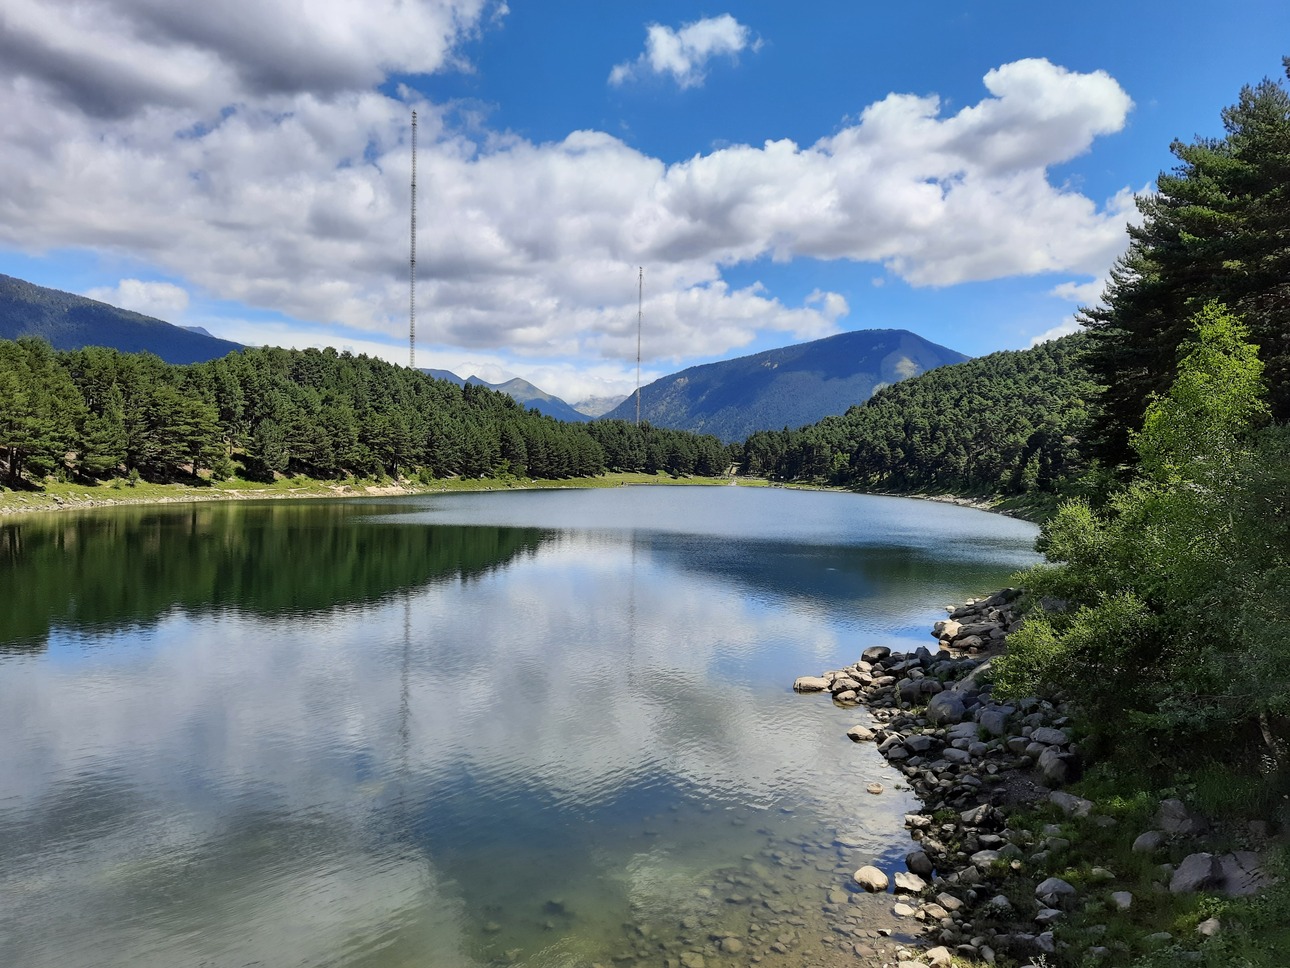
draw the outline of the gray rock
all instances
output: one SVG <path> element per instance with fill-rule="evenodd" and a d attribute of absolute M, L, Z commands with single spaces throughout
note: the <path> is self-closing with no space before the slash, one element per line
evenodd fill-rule
<path fill-rule="evenodd" d="M 936 741 L 931 737 L 924 734 L 917 734 L 908 738 L 903 744 L 914 753 L 924 753 L 928 751 L 935 745 Z"/>
<path fill-rule="evenodd" d="M 1259 855 L 1253 851 L 1238 851 L 1218 857 L 1215 875 L 1216 886 L 1228 897 L 1248 896 L 1256 893 L 1272 883 L 1274 879 L 1261 868 Z"/>
<path fill-rule="evenodd" d="M 1220 933 L 1221 925 L 1219 919 L 1215 917 L 1212 917 L 1199 923 L 1196 929 L 1197 933 L 1204 937 L 1213 937 Z"/>
<path fill-rule="evenodd" d="M 804 676 L 796 679 L 793 685 L 794 690 L 801 693 L 820 692 L 829 689 L 830 684 L 829 680 L 822 677 Z"/>
<path fill-rule="evenodd" d="M 927 884 L 922 877 L 910 872 L 896 872 L 894 876 L 895 891 L 913 894 L 919 894 L 927 888 Z"/>
<path fill-rule="evenodd" d="M 1129 892 L 1125 891 L 1113 892 L 1110 899 L 1119 911 L 1127 910 L 1131 907 L 1133 900 L 1133 895 Z"/>
<path fill-rule="evenodd" d="M 999 851 L 991 849 L 987 849 L 974 852 L 969 859 L 971 864 L 975 867 L 982 869 L 988 868 L 992 864 L 1000 859 L 1000 855 Z"/>
<path fill-rule="evenodd" d="M 855 871 L 852 876 L 855 883 L 869 893 L 885 891 L 889 883 L 889 879 L 885 873 L 873 865 L 867 865 Z"/>
<path fill-rule="evenodd" d="M 1038 756 L 1037 767 L 1046 785 L 1053 786 L 1063 786 L 1070 780 L 1072 772 L 1070 756 L 1053 747 L 1047 747 Z"/>
<path fill-rule="evenodd" d="M 1207 852 L 1199 852 L 1187 856 L 1174 871 L 1170 878 L 1169 891 L 1174 894 L 1195 892 L 1211 885 L 1215 880 L 1218 865 L 1213 855 Z"/>
<path fill-rule="evenodd" d="M 1156 819 L 1156 826 L 1167 834 L 1176 835 L 1192 835 L 1202 833 L 1208 829 L 1208 823 L 1198 815 L 1191 813 L 1179 799 L 1168 799 L 1161 803 Z"/>
<path fill-rule="evenodd" d="M 881 662 L 892 654 L 890 648 L 883 646 L 873 646 L 865 649 L 862 653 L 862 660 L 869 663 Z"/>
<path fill-rule="evenodd" d="M 1164 832 L 1157 830 L 1149 830 L 1138 836 L 1134 841 L 1131 850 L 1136 853 L 1150 853 L 1160 848 L 1164 843 L 1166 839 Z"/>
<path fill-rule="evenodd" d="M 1009 715 L 1003 708 L 987 708 L 979 711 L 977 715 L 977 720 L 981 727 L 990 735 L 996 737 L 1004 736 L 1006 730 L 1006 726 Z"/>
<path fill-rule="evenodd" d="M 897 687 L 897 694 L 901 702 L 915 703 L 921 695 L 921 682 L 917 679 L 906 678 L 899 683 Z"/>
<path fill-rule="evenodd" d="M 924 953 L 923 957 L 927 964 L 931 968 L 947 968 L 951 965 L 953 954 L 948 947 L 942 946 L 937 946 Z"/>
<path fill-rule="evenodd" d="M 1048 877 L 1035 888 L 1035 896 L 1051 906 L 1056 906 L 1055 902 L 1064 897 L 1069 897 L 1076 894 L 1076 888 L 1067 882 L 1057 877 Z"/>
<path fill-rule="evenodd" d="M 930 877 L 934 870 L 933 862 L 924 850 L 915 850 L 906 855 L 906 865 L 910 871 L 922 877 Z"/>
<path fill-rule="evenodd" d="M 1048 800 L 1056 805 L 1069 816 L 1080 817 L 1087 817 L 1094 805 L 1091 801 L 1060 791 L 1053 791 L 1049 796 Z"/>
<path fill-rule="evenodd" d="M 875 735 L 873 731 L 862 725 L 855 725 L 848 730 L 846 735 L 854 742 L 860 742 L 873 740 Z"/>
<path fill-rule="evenodd" d="M 964 903 L 958 898 L 946 892 L 941 892 L 936 897 L 936 901 L 950 912 L 954 912 L 960 910 Z"/>
<path fill-rule="evenodd" d="M 962 700 L 952 692 L 941 692 L 932 697 L 925 710 L 925 715 L 929 722 L 938 726 L 961 722 L 966 714 L 966 709 Z"/>
<path fill-rule="evenodd" d="M 1061 730 L 1049 727 L 1039 727 L 1032 732 L 1030 737 L 1032 741 L 1052 746 L 1064 746 L 1069 745 L 1070 741 L 1068 734 Z"/>

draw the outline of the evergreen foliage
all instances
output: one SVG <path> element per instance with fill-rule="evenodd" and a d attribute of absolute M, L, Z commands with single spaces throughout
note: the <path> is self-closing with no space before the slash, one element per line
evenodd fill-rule
<path fill-rule="evenodd" d="M 375 359 L 331 350 L 249 349 L 198 365 L 172 366 L 149 354 L 130 354 L 95 346 L 57 354 L 41 339 L 24 338 L 16 342 L 0 341 L 0 454 L 10 483 L 31 482 L 57 469 L 89 480 L 134 475 L 153 480 L 224 478 L 232 474 L 235 454 L 251 476 L 302 475 L 327 480 L 346 476 L 442 478 L 510 475 L 549 479 L 594 476 L 605 470 L 721 474 L 734 458 L 733 451 L 714 438 L 615 421 L 571 425 L 522 407 L 506 395 L 478 385 L 459 385 Z"/>
<path fill-rule="evenodd" d="M 1172 143 L 1171 150 L 1180 162 L 1173 171 L 1159 174 L 1156 193 L 1138 199 L 1143 223 L 1129 227 L 1130 246 L 1115 266 L 1101 306 L 1083 311 L 1083 320 L 1094 338 L 1091 366 L 1108 389 L 1096 422 L 1099 456 L 1108 467 L 1135 459 L 1130 437 L 1142 421 L 1152 394 L 1162 394 L 1175 378 L 1179 347 L 1188 336 L 1188 319 L 1212 298 L 1222 301 L 1245 320 L 1267 366 L 1270 411 L 1277 420 L 1290 419 L 1290 94 L 1282 84 L 1266 80 L 1242 90 L 1237 103 L 1223 111 L 1224 137 Z"/>
<path fill-rule="evenodd" d="M 1022 351 L 1008 351 L 940 368 L 883 389 L 863 404 L 804 429 L 754 433 L 744 445 L 746 471 L 783 480 L 811 480 L 864 489 L 1015 494 L 1038 490 L 1055 492 L 1067 487 L 1088 468 L 1079 446 L 1088 426 L 1090 403 L 1097 391 L 1083 362 L 1088 337 L 1075 335 Z"/>
<path fill-rule="evenodd" d="M 1067 502 L 1042 530 L 1041 545 L 1050 563 L 1030 571 L 1021 579 L 1033 593 L 1070 604 L 1050 615 L 1038 610 L 1009 639 L 1009 653 L 996 661 L 998 688 L 1015 696 L 1053 687 L 1080 699 L 1095 730 L 1122 732 L 1126 715 L 1142 735 L 1226 735 L 1234 725 L 1290 713 L 1290 653 L 1279 630 L 1290 578 L 1290 427 L 1266 424 L 1261 363 L 1242 325 L 1221 306 L 1213 303 L 1196 315 L 1170 393 L 1149 403 L 1142 430 L 1132 438 L 1140 473 L 1097 513 L 1082 501 Z"/>

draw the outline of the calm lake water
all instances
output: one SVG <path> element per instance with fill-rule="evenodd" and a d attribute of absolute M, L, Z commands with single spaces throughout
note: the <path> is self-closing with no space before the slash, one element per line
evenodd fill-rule
<path fill-rule="evenodd" d="M 1034 526 L 979 511 L 898 499 L 759 488 L 633 488 L 436 495 L 409 499 L 202 504 L 25 517 L 0 522 L 0 965 L 28 968 L 231 966 L 655 965 L 690 950 L 719 965 L 711 935 L 729 934 L 766 964 L 826 963 L 821 912 L 854 868 L 875 858 L 894 869 L 908 847 L 900 816 L 917 805 L 870 745 L 850 744 L 844 731 L 867 714 L 791 692 L 792 679 L 853 662 L 868 645 L 934 646 L 928 631 L 942 604 L 993 590 L 1033 559 Z"/>

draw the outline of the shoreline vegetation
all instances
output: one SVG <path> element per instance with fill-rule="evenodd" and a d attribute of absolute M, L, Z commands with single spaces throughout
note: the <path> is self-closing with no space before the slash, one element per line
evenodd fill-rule
<path fill-rule="evenodd" d="M 697 486 L 726 486 L 734 479 L 723 477 L 675 477 L 664 474 L 613 472 L 587 478 L 542 479 L 534 478 L 453 478 L 425 483 L 415 480 L 368 480 L 326 481 L 301 477 L 282 478 L 271 484 L 236 479 L 199 485 L 179 483 L 160 484 L 147 482 L 87 485 L 47 481 L 41 490 L 0 490 L 0 515 L 134 505 L 153 505 L 244 500 L 359 498 L 512 490 L 599 488 L 641 485 Z M 738 486 L 772 486 L 762 479 L 738 478 Z"/>
<path fill-rule="evenodd" d="M 1113 761 L 1092 754 L 1078 705 L 1031 697 L 996 697 L 993 665 L 1007 650 L 1007 638 L 1023 624 L 1029 604 L 1021 590 L 1010 588 L 946 609 L 948 617 L 931 628 L 938 645 L 904 653 L 871 646 L 852 666 L 794 680 L 795 692 L 829 694 L 836 708 L 868 710 L 869 720 L 845 731 L 856 744 L 873 743 L 888 764 L 901 772 L 923 806 L 904 820 L 915 846 L 905 855 L 903 869 L 883 870 L 876 859 L 859 867 L 831 905 L 835 933 L 846 934 L 862 896 L 891 891 L 892 913 L 922 935 L 922 950 L 899 950 L 901 968 L 939 968 L 1003 964 L 1034 968 L 1053 966 L 1202 964 L 1227 967 L 1270 964 L 1259 956 L 1286 950 L 1290 896 L 1283 869 L 1284 839 L 1248 804 L 1234 804 L 1229 792 L 1190 785 L 1151 790 L 1141 776 L 1116 775 Z"/>
<path fill-rule="evenodd" d="M 131 484 L 123 480 L 89 485 L 46 480 L 39 489 L 10 490 L 0 486 L 0 516 L 36 512 L 49 512 L 132 505 L 157 505 L 214 501 L 383 497 L 507 490 L 600 488 L 624 486 L 707 486 L 774 487 L 795 490 L 819 490 L 933 501 L 1041 522 L 1051 511 L 1047 502 L 997 496 L 992 497 L 943 494 L 860 491 L 820 484 L 787 483 L 746 476 L 675 476 L 664 473 L 608 472 L 592 477 L 549 479 L 507 477 L 453 478 L 425 483 L 417 480 L 370 480 L 326 481 L 299 476 L 279 479 L 272 484 L 238 479 L 197 484 L 139 482 Z"/>

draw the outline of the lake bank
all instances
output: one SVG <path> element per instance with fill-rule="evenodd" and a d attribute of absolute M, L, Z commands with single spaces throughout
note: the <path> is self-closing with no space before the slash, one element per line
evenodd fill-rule
<path fill-rule="evenodd" d="M 240 480 L 200 485 L 139 483 L 132 486 L 123 482 L 99 485 L 50 483 L 42 490 L 0 490 L 0 515 L 137 505 L 161 505 L 217 501 L 393 497 L 448 493 L 515 490 L 608 488 L 629 485 L 722 486 L 731 484 L 731 478 L 674 478 L 664 474 L 612 473 L 593 478 L 549 479 L 514 478 L 446 479 L 423 484 L 414 481 L 333 483 L 305 478 L 284 479 L 268 484 Z M 737 479 L 738 486 L 757 487 L 768 485 L 762 479 Z"/>
<path fill-rule="evenodd" d="M 1284 902 L 1286 891 L 1275 882 L 1284 840 L 1266 819 L 1233 818 L 1176 788 L 1154 790 L 1146 779 L 1122 776 L 1111 786 L 1082 745 L 1078 709 L 1039 699 L 995 700 L 989 661 L 1006 649 L 1006 638 L 1021 622 L 1012 589 L 947 609 L 949 616 L 931 628 L 939 648 L 901 652 L 871 647 L 851 666 L 794 681 L 795 691 L 829 693 L 837 706 L 866 708 L 872 718 L 846 732 L 856 744 L 872 744 L 922 801 L 922 809 L 904 818 L 916 845 L 896 868 L 876 858 L 853 873 L 848 890 L 888 897 L 893 912 L 918 923 L 928 948 L 910 966 L 947 966 L 953 957 L 990 965 L 1003 955 L 1021 965 L 1098 963 L 1146 965 L 1156 955 L 1213 964 L 1232 964 L 1226 944 L 1241 944 L 1262 910 Z M 1280 941 L 1263 926 L 1254 943 L 1264 951 L 1277 951 Z"/>

